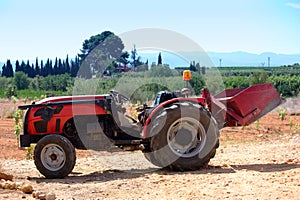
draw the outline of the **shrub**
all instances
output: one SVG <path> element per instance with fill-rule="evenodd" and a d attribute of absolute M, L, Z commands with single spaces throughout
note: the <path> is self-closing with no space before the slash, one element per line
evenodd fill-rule
<path fill-rule="evenodd" d="M 12 98 L 10 97 L 17 96 L 16 90 L 16 86 L 12 85 L 9 85 L 5 92 L 5 96 L 10 99 Z"/>
<path fill-rule="evenodd" d="M 282 122 L 285 118 L 286 114 L 286 110 L 282 109 L 280 109 L 279 111 L 278 109 L 279 118 Z"/>

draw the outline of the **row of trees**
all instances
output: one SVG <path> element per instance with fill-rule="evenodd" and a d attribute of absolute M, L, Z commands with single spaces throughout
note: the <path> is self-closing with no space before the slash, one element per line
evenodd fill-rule
<path fill-rule="evenodd" d="M 274 75 L 279 76 L 283 75 L 300 76 L 300 64 L 298 63 L 296 63 L 292 65 L 287 65 L 275 67 L 218 67 L 218 69 L 224 77 L 225 76 L 250 76 L 255 72 L 265 72 L 270 76 Z"/>
<path fill-rule="evenodd" d="M 67 74 L 46 76 L 48 77 L 37 76 L 33 78 L 29 78 L 24 72 L 16 72 L 13 78 L 0 77 L 0 93 L 2 95 L 5 90 L 8 95 L 17 95 L 12 91 L 20 91 L 24 90 L 41 91 L 51 96 L 56 95 L 60 95 L 64 92 L 64 95 L 81 94 L 102 94 L 109 93 L 110 89 L 115 89 L 131 97 L 133 101 L 139 101 L 144 102 L 153 99 L 155 95 L 158 91 L 167 89 L 172 91 L 181 89 L 188 86 L 186 84 L 182 79 L 181 71 L 171 69 L 167 66 L 162 65 L 158 65 L 145 72 L 134 72 L 126 73 L 122 76 L 118 78 L 100 79 L 90 79 L 74 78 Z M 207 75 L 204 76 L 196 72 L 192 72 L 192 79 L 188 84 L 195 95 L 200 95 L 202 87 L 208 87 L 212 94 L 215 94 L 227 88 L 243 88 L 248 87 L 251 85 L 262 83 L 273 83 L 279 93 L 284 97 L 291 97 L 299 95 L 300 89 L 300 76 L 294 76 L 284 75 L 278 76 L 274 75 L 270 76 L 265 72 L 256 72 L 249 76 L 230 76 L 230 77 L 214 75 L 213 69 L 207 67 Z"/>
<path fill-rule="evenodd" d="M 24 72 L 28 77 L 33 78 L 37 76 L 41 76 L 45 77 L 51 75 L 69 74 L 73 77 L 89 78 L 96 77 L 100 77 L 104 75 L 110 75 L 117 73 L 129 71 L 128 66 L 130 66 L 133 71 L 144 71 L 148 70 L 148 61 L 145 63 L 141 61 L 141 57 L 138 54 L 135 45 L 130 55 L 127 51 L 124 51 L 124 45 L 121 39 L 113 33 L 109 31 L 105 31 L 100 34 L 91 37 L 83 42 L 81 52 L 75 59 L 69 60 L 68 55 L 65 60 L 56 58 L 54 61 L 50 59 L 46 61 L 36 59 L 35 63 L 30 63 L 28 59 L 27 64 L 23 61 L 20 62 L 17 60 L 14 67 L 9 59 L 3 66 L 1 74 L 2 77 L 13 77 L 15 72 Z M 161 64 L 162 62 L 161 54 L 159 54 L 158 63 Z"/>
<path fill-rule="evenodd" d="M 54 62 L 48 58 L 45 64 L 43 60 L 39 61 L 37 57 L 34 65 L 32 62 L 30 65 L 29 59 L 26 64 L 23 60 L 21 63 L 17 60 L 15 63 L 15 71 L 13 70 L 13 66 L 10 60 L 7 60 L 6 64 L 3 65 L 1 75 L 3 77 L 13 77 L 15 72 L 24 72 L 28 77 L 33 78 L 37 76 L 41 76 L 45 77 L 51 75 L 69 74 L 73 77 L 76 77 L 78 71 L 80 66 L 80 61 L 78 57 L 77 57 L 73 60 L 69 61 L 69 57 L 67 56 L 65 60 L 60 59 L 56 58 Z"/>

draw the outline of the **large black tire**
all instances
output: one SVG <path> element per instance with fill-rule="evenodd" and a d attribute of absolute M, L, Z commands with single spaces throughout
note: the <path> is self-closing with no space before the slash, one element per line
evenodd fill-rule
<path fill-rule="evenodd" d="M 151 122 L 151 134 L 153 137 L 151 138 L 150 147 L 151 151 L 146 157 L 151 158 L 149 160 L 155 165 L 163 167 L 168 166 L 170 169 L 183 171 L 188 170 L 196 170 L 208 164 L 211 158 L 213 158 L 219 145 L 219 131 L 215 121 L 208 111 L 198 104 L 189 102 L 180 102 L 163 109 Z"/>
<path fill-rule="evenodd" d="M 154 165 L 159 167 L 163 167 L 163 166 L 154 156 L 153 151 L 152 153 L 149 145 L 145 145 L 145 150 L 143 152 L 144 157 L 150 162 Z"/>
<path fill-rule="evenodd" d="M 34 162 L 38 170 L 42 174 L 47 178 L 63 178 L 69 174 L 73 169 L 75 165 L 76 161 L 76 155 L 74 147 L 70 141 L 66 138 L 60 135 L 49 135 L 42 138 L 37 144 L 34 151 Z"/>

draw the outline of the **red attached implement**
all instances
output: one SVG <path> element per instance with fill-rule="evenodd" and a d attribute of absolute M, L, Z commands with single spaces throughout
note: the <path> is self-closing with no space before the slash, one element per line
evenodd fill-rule
<path fill-rule="evenodd" d="M 255 121 L 269 112 L 279 105 L 281 104 L 282 100 L 275 88 L 272 84 L 258 84 L 247 88 L 229 89 L 225 90 L 211 98 L 211 107 L 213 115 L 218 119 L 225 119 L 225 126 L 243 126 L 248 125 Z"/>

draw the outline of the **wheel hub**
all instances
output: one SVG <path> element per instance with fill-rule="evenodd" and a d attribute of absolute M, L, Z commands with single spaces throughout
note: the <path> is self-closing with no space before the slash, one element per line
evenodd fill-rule
<path fill-rule="evenodd" d="M 65 162 L 66 158 L 66 156 L 64 150 L 59 146 L 55 144 L 50 144 L 46 146 L 45 146 L 42 151 L 41 154 L 41 160 L 45 168 L 52 171 L 56 171 L 62 168 Z"/>
<path fill-rule="evenodd" d="M 168 131 L 168 145 L 173 152 L 180 157 L 192 157 L 198 154 L 202 149 L 204 145 L 206 139 L 205 132 L 204 128 L 200 122 L 193 118 L 186 117 L 177 120 L 171 125 Z"/>
<path fill-rule="evenodd" d="M 57 155 L 55 154 L 51 154 L 53 155 L 50 155 L 51 160 L 53 161 L 57 159 Z"/>
<path fill-rule="evenodd" d="M 197 130 L 196 130 L 190 125 L 186 123 L 184 123 L 180 129 L 175 133 L 174 144 L 180 148 L 184 149 L 185 148 L 186 148 L 193 144 L 193 141 L 195 141 L 195 137 L 197 136 Z"/>

